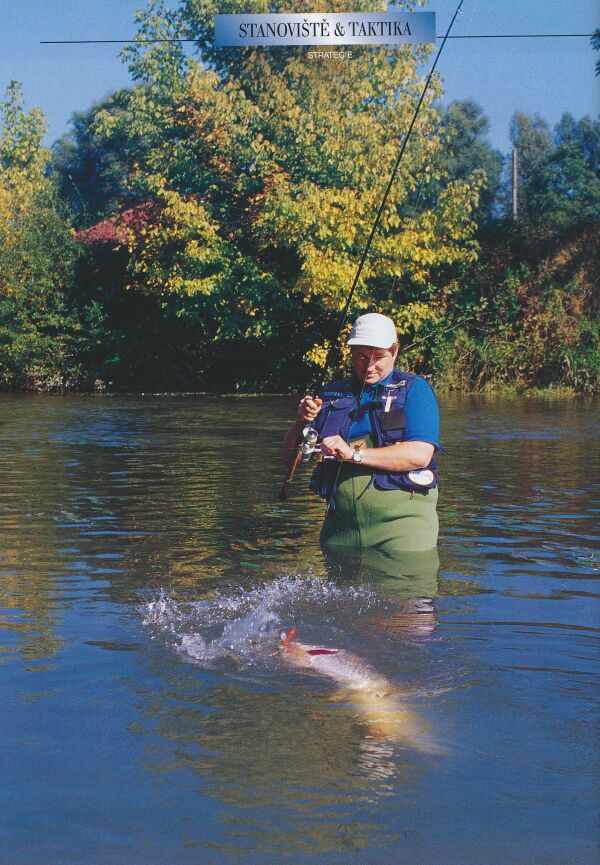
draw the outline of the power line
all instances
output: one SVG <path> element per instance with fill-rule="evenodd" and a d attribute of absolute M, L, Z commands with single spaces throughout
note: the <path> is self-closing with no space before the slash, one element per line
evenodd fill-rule
<path fill-rule="evenodd" d="M 584 33 L 575 34 L 571 33 L 545 33 L 543 34 L 491 34 L 469 35 L 455 35 L 447 37 L 450 39 L 529 39 L 552 38 L 590 38 L 594 35 L 591 33 L 582 34 Z M 436 39 L 440 39 L 444 37 L 437 36 Z"/>
<path fill-rule="evenodd" d="M 87 39 L 65 40 L 41 40 L 39 44 L 53 45 L 84 44 L 146 44 L 169 43 L 196 43 L 197 39 L 181 38 L 149 39 Z M 446 37 L 453 40 L 498 39 L 532 39 L 555 38 L 591 38 L 594 33 L 544 33 L 540 34 L 497 34 L 453 35 Z M 442 40 L 445 36 L 436 36 L 436 40 Z"/>

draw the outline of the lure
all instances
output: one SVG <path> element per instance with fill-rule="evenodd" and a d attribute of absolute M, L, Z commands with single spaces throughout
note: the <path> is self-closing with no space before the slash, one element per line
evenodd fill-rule
<path fill-rule="evenodd" d="M 297 629 L 294 627 L 292 627 L 285 636 L 282 636 L 282 647 L 286 648 L 290 644 L 297 632 Z"/>

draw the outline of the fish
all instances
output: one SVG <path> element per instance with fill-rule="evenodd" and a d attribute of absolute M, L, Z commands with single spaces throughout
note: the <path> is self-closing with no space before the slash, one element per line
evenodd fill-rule
<path fill-rule="evenodd" d="M 383 677 L 378 674 L 360 657 L 342 649 L 307 644 L 294 640 L 289 633 L 281 641 L 280 648 L 284 655 L 285 662 L 289 665 L 301 669 L 306 669 L 321 676 L 331 679 L 338 684 L 352 690 L 365 691 L 383 694 L 390 690 L 391 684 Z"/>
<path fill-rule="evenodd" d="M 427 726 L 408 706 L 402 697 L 401 689 L 371 667 L 363 658 L 344 649 L 303 643 L 295 639 L 296 632 L 295 628 L 282 636 L 279 646 L 281 660 L 286 666 L 309 672 L 332 681 L 337 685 L 335 700 L 346 702 L 356 714 L 357 721 L 364 729 L 365 734 L 377 740 L 391 740 L 430 754 L 444 754 L 445 750 L 432 740 Z"/>

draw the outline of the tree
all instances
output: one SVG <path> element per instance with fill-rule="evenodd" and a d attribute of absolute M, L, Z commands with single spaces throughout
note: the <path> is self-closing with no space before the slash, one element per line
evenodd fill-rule
<path fill-rule="evenodd" d="M 585 116 L 578 121 L 569 113 L 565 113 L 554 129 L 554 140 L 556 147 L 575 147 L 580 153 L 583 160 L 590 171 L 600 176 L 600 121 Z"/>
<path fill-rule="evenodd" d="M 600 123 L 591 121 L 587 116 L 577 123 L 570 115 L 565 114 L 555 129 L 555 147 L 542 172 L 540 180 L 540 190 L 533 197 L 533 205 L 543 220 L 556 227 L 565 227 L 574 223 L 592 223 L 600 219 Z"/>
<path fill-rule="evenodd" d="M 544 226 L 550 230 L 562 229 L 574 223 L 591 223 L 600 218 L 600 123 L 587 117 L 577 121 L 569 114 L 564 114 L 552 135 L 546 122 L 536 115 L 533 119 L 517 112 L 512 120 L 511 135 L 518 152 L 519 176 L 519 206 L 523 221 L 531 225 Z"/>
<path fill-rule="evenodd" d="M 542 182 L 541 178 L 543 170 L 552 151 L 552 139 L 550 130 L 546 121 L 537 114 L 531 117 L 520 112 L 516 112 L 511 120 L 510 133 L 512 144 L 516 148 L 518 157 L 519 211 L 521 220 L 529 221 L 536 216 L 535 211 L 531 204 L 531 198 L 540 190 Z"/>
<path fill-rule="evenodd" d="M 99 112 L 95 122 L 107 138 L 135 135 L 147 145 L 138 155 L 127 182 L 140 200 L 151 200 L 157 204 L 156 217 L 128 238 L 131 284 L 167 296 L 192 297 L 206 333 L 215 345 L 252 348 L 254 361 L 263 351 L 271 372 L 274 347 L 286 345 L 290 362 L 333 331 L 422 85 L 418 67 L 426 58 L 428 48 L 357 48 L 353 62 L 310 63 L 298 49 L 215 50 L 212 34 L 214 7 L 205 0 L 183 3 L 177 13 L 168 13 L 159 1 L 140 14 L 140 40 L 186 34 L 196 41 L 202 63 L 189 61 L 176 43 L 134 44 L 125 51 L 133 77 L 140 85 L 128 92 L 124 113 Z M 441 91 L 438 82 L 424 105 L 356 292 L 356 309 L 375 306 L 392 314 L 407 333 L 440 314 L 432 282 L 440 268 L 453 268 L 475 256 L 473 213 L 484 178 L 478 171 L 449 181 L 439 158 L 443 145 L 434 98 Z M 435 189 L 435 202 L 416 212 L 413 205 L 416 188 L 423 182 Z M 238 0 L 229 0 L 220 12 L 240 11 Z M 244 11 L 263 11 L 258 0 Z M 318 9 L 316 0 L 301 10 Z"/>
<path fill-rule="evenodd" d="M 591 43 L 594 50 L 600 51 L 600 29 L 596 29 L 591 38 Z M 600 59 L 596 63 L 596 76 L 600 75 Z"/>
<path fill-rule="evenodd" d="M 494 215 L 494 203 L 500 187 L 503 162 L 501 153 L 490 146 L 485 137 L 489 129 L 489 122 L 482 109 L 474 100 L 468 99 L 451 103 L 444 112 L 442 126 L 442 138 L 445 146 L 443 151 L 442 162 L 449 178 L 462 181 L 467 180 L 474 175 L 477 170 L 483 170 L 485 177 L 485 184 L 481 192 L 479 203 L 474 215 L 477 222 L 489 221 Z"/>
<path fill-rule="evenodd" d="M 127 184 L 136 157 L 144 148 L 144 140 L 129 133 L 120 137 L 116 131 L 108 139 L 95 122 L 100 113 L 116 116 L 126 111 L 128 97 L 125 91 L 120 91 L 93 105 L 87 111 L 75 113 L 71 119 L 71 130 L 56 141 L 52 148 L 50 167 L 51 174 L 55 177 L 60 196 L 68 205 L 77 227 L 86 227 L 125 208 L 133 206 L 138 202 L 134 191 Z"/>
<path fill-rule="evenodd" d="M 85 319 L 81 319 L 70 300 L 74 284 L 75 250 L 69 226 L 52 184 L 44 174 L 49 154 L 42 144 L 46 124 L 40 109 L 24 110 L 21 86 L 12 81 L 0 106 L 0 387 L 51 388 L 78 382 L 80 372 L 76 352 L 87 339 Z"/>

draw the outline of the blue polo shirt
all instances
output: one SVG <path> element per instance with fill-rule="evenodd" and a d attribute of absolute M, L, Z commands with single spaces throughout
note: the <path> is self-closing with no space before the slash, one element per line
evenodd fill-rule
<path fill-rule="evenodd" d="M 406 419 L 406 429 L 403 441 L 422 441 L 434 445 L 437 450 L 439 446 L 440 426 L 438 403 L 432 389 L 426 380 L 417 375 L 408 393 L 404 407 Z M 372 432 L 370 417 L 367 408 L 368 404 L 377 399 L 381 389 L 391 380 L 392 372 L 386 377 L 377 383 L 364 387 L 360 396 L 359 405 L 356 417 L 350 428 L 349 439 L 364 437 Z"/>

